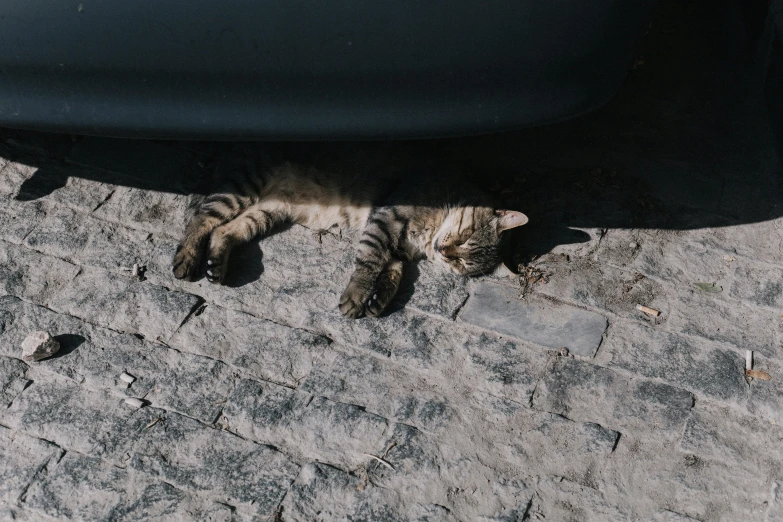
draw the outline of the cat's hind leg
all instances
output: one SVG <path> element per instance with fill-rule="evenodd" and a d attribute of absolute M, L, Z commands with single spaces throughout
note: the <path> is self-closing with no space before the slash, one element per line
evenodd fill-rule
<path fill-rule="evenodd" d="M 230 253 L 234 247 L 246 243 L 257 236 L 266 234 L 273 227 L 281 221 L 281 216 L 277 213 L 265 210 L 258 204 L 248 208 L 232 220 L 215 228 L 209 239 L 206 276 L 211 283 L 221 283 L 225 276 Z"/>
<path fill-rule="evenodd" d="M 373 295 L 369 299 L 365 307 L 366 314 L 371 317 L 377 317 L 381 315 L 392 301 L 397 293 L 402 279 L 403 271 L 403 262 L 395 259 L 390 262 L 377 278 Z"/>

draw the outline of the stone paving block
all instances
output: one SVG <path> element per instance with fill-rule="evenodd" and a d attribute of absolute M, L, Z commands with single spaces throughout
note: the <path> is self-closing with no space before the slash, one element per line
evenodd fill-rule
<path fill-rule="evenodd" d="M 117 224 L 105 222 L 64 207 L 60 207 L 50 213 L 47 217 L 25 240 L 25 245 L 46 254 L 69 259 L 79 264 L 102 268 L 107 270 L 118 271 L 122 267 L 130 268 L 136 261 L 143 265 L 155 247 L 147 232 L 130 229 Z"/>
<path fill-rule="evenodd" d="M 82 274 L 67 285 L 49 305 L 53 310 L 80 318 L 98 325 L 129 333 L 141 333 L 146 339 L 167 341 L 185 319 L 201 301 L 198 296 L 175 291 L 171 291 L 163 287 L 98 270 L 85 270 Z"/>
<path fill-rule="evenodd" d="M 340 345 L 353 346 L 387 356 L 399 364 L 428 374 L 447 375 L 455 382 L 524 403 L 528 402 L 538 378 L 543 372 L 547 356 L 543 351 L 525 345 L 518 341 L 487 332 L 475 333 L 452 323 L 437 321 L 416 312 L 405 310 L 378 319 L 353 321 L 342 318 L 336 309 L 314 314 L 313 322 Z"/>
<path fill-rule="evenodd" d="M 400 496 L 396 491 L 374 487 L 361 478 L 321 463 L 312 463 L 304 466 L 281 505 L 280 520 L 308 522 L 313 520 L 422 521 L 445 521 L 460 520 L 444 506 L 436 504 L 422 504 Z"/>
<path fill-rule="evenodd" d="M 783 375 L 783 363 L 775 360 L 769 360 L 754 354 L 754 369 L 764 371 L 773 377 L 767 381 L 756 379 L 750 380 L 747 406 L 749 412 L 762 417 L 774 423 L 783 424 L 783 384 L 780 379 Z"/>
<path fill-rule="evenodd" d="M 39 304 L 46 304 L 61 288 L 75 277 L 80 271 L 80 267 L 56 258 L 42 255 L 32 250 L 0 240 L 0 295 L 14 295 Z"/>
<path fill-rule="evenodd" d="M 680 446 L 680 451 L 693 454 L 700 458 L 723 462 L 736 468 L 744 468 L 766 474 L 779 467 L 783 461 L 783 456 L 772 448 L 779 448 L 783 440 L 783 428 L 764 419 L 740 413 L 724 407 L 708 404 L 700 404 L 694 409 L 691 417 L 688 421 Z"/>
<path fill-rule="evenodd" d="M 0 502 L 16 504 L 34 481 L 39 473 L 46 468 L 59 460 L 63 453 L 59 447 L 52 443 L 27 436 L 19 432 L 0 426 Z"/>
<path fill-rule="evenodd" d="M 567 521 L 596 522 L 632 520 L 632 515 L 623 509 L 623 505 L 617 505 L 597 490 L 562 478 L 546 478 L 538 484 L 529 512 L 531 520 L 546 519 Z"/>
<path fill-rule="evenodd" d="M 676 445 L 668 441 L 644 441 L 630 434 L 622 436 L 613 454 L 607 459 L 605 468 L 599 475 L 600 490 L 618 505 L 634 505 L 639 511 L 639 519 L 646 519 L 663 508 L 702 521 L 720 521 L 759 520 L 767 505 L 770 479 L 766 470 L 752 469 L 701 458 L 694 454 L 679 452 Z"/>
<path fill-rule="evenodd" d="M 725 250 L 730 257 L 736 257 L 741 256 L 748 259 L 774 264 L 779 263 L 783 249 L 783 219 L 777 218 L 754 223 L 747 223 L 738 225 L 710 229 L 706 234 L 702 231 L 697 231 L 703 236 L 703 241 L 711 247 L 720 250 Z M 739 258 L 733 262 L 743 263 L 743 259 Z"/>
<path fill-rule="evenodd" d="M 558 357 L 552 361 L 549 369 L 537 387 L 532 402 L 534 408 L 562 415 L 576 421 L 591 421 L 624 433 L 629 429 L 642 435 L 672 439 L 679 438 L 693 404 L 693 396 L 690 392 L 664 384 L 623 376 L 611 370 L 583 361 Z"/>
<path fill-rule="evenodd" d="M 589 259 L 557 263 L 547 263 L 543 268 L 551 273 L 548 284 L 534 286 L 536 293 L 553 297 L 560 300 L 569 301 L 578 305 L 609 311 L 627 319 L 649 322 L 650 317 L 636 310 L 636 305 L 641 304 L 660 310 L 664 315 L 655 322 L 660 322 L 668 317 L 669 301 L 667 293 L 661 284 L 638 273 L 623 271 L 610 266 L 599 264 Z"/>
<path fill-rule="evenodd" d="M 38 522 L 40 518 L 40 514 L 32 511 L 12 506 L 5 506 L 0 503 L 0 520 L 4 520 L 16 522 Z"/>
<path fill-rule="evenodd" d="M 673 385 L 695 393 L 722 400 L 738 402 L 743 401 L 746 393 L 746 384 L 744 378 L 744 356 L 710 342 L 660 331 L 626 322 L 614 324 L 607 334 L 607 340 L 602 350 L 608 360 L 608 367 L 622 368 L 648 378 L 660 378 Z"/>
<path fill-rule="evenodd" d="M 128 227 L 170 236 L 178 240 L 184 232 L 187 218 L 186 216 L 190 197 L 184 195 L 149 191 L 131 187 L 118 187 L 109 199 L 94 212 L 95 216 L 101 219 L 122 224 Z"/>
<path fill-rule="evenodd" d="M 770 495 L 769 507 L 766 514 L 765 522 L 778 522 L 783 520 L 783 480 L 779 479 L 773 481 L 771 488 Z"/>
<path fill-rule="evenodd" d="M 488 283 L 478 284 L 458 317 L 461 321 L 509 335 L 549 348 L 567 347 L 573 353 L 587 357 L 592 357 L 600 344 L 607 325 L 607 319 L 599 314 L 574 307 L 546 301 L 529 299 L 525 301 L 519 300 L 519 292 L 499 285 Z"/>
<path fill-rule="evenodd" d="M 702 522 L 698 520 L 691 517 L 667 510 L 662 510 L 654 514 L 650 520 L 650 522 Z"/>
<path fill-rule="evenodd" d="M 0 194 L 12 198 L 17 195 L 23 183 L 29 179 L 37 170 L 37 167 L 24 164 L 8 160 L 0 159 Z"/>
<path fill-rule="evenodd" d="M 633 262 L 628 265 L 629 269 L 666 281 L 672 284 L 688 287 L 696 282 L 705 282 L 716 283 L 728 289 L 731 276 L 730 257 L 723 250 L 711 248 L 703 242 L 704 232 L 687 231 L 674 233 L 667 231 L 650 231 L 642 236 L 638 253 Z"/>
<path fill-rule="evenodd" d="M 468 298 L 468 278 L 444 270 L 433 263 L 423 260 L 414 267 L 406 266 L 407 270 L 416 272 L 417 276 L 413 288 L 409 292 L 409 299 L 406 303 L 407 306 L 429 313 L 453 319 Z M 406 300 L 404 291 L 396 298 L 400 300 Z"/>
<path fill-rule="evenodd" d="M 642 242 L 649 238 L 639 230 L 623 228 L 614 228 L 606 231 L 602 237 L 595 254 L 596 261 L 600 262 L 606 266 L 625 267 L 632 263 L 640 251 Z"/>
<path fill-rule="evenodd" d="M 17 397 L 9 408 L 0 414 L 0 422 L 32 436 L 52 441 L 66 449 L 93 455 L 105 455 L 104 448 L 118 445 L 116 439 L 133 438 L 135 433 L 127 428 L 129 419 L 133 418 L 134 410 L 123 403 L 120 398 L 97 392 L 92 392 L 70 383 L 53 380 L 48 382 L 36 381 Z"/>
<path fill-rule="evenodd" d="M 154 405 L 177 411 L 210 423 L 215 420 L 234 384 L 233 373 L 227 365 L 213 358 L 181 353 L 176 350 L 141 340 L 132 335 L 126 335 L 88 324 L 75 318 L 58 314 L 47 309 L 8 298 L 0 301 L 0 314 L 9 314 L 14 318 L 0 335 L 0 353 L 19 356 L 21 342 L 30 331 L 41 330 L 49 331 L 61 344 L 61 351 L 54 357 L 35 363 L 35 369 L 59 374 L 93 390 L 103 390 L 122 396 L 143 397 Z M 119 376 L 126 371 L 136 379 L 129 385 L 120 381 Z"/>
<path fill-rule="evenodd" d="M 200 313 L 195 314 L 169 339 L 169 345 L 180 350 L 221 360 L 243 369 L 264 380 L 295 386 L 311 372 L 315 359 L 329 349 L 329 340 L 325 337 L 312 334 L 304 330 L 291 328 L 244 313 L 225 309 L 216 305 L 209 305 Z"/>
<path fill-rule="evenodd" d="M 252 443 L 227 432 L 213 429 L 181 415 L 169 413 L 165 419 L 145 430 L 134 447 L 130 464 L 132 468 L 181 488 L 198 493 L 204 492 L 221 501 L 259 517 L 270 517 L 299 472 L 299 467 L 288 459 L 285 455 L 267 446 Z"/>
<path fill-rule="evenodd" d="M 29 365 L 18 359 L 4 356 L 0 356 L 0 408 L 5 408 L 23 391 L 30 382 L 26 377 Z"/>
<path fill-rule="evenodd" d="M 246 380 L 239 383 L 223 411 L 229 429 L 245 438 L 278 447 L 302 461 L 317 460 L 340 466 L 355 467 L 366 459 L 365 454 L 375 451 L 387 427 L 387 421 L 382 417 L 367 412 L 360 406 L 333 402 L 321 397 L 312 398 L 305 393 L 272 384 Z"/>
<path fill-rule="evenodd" d="M 779 308 L 783 307 L 783 282 L 780 278 L 783 274 L 783 269 L 777 267 L 751 264 L 746 262 L 741 264 L 738 260 L 735 267 L 730 292 L 730 296 L 761 306 Z"/>
<path fill-rule="evenodd" d="M 99 458 L 69 452 L 62 459 L 57 467 L 42 480 L 35 482 L 27 493 L 24 505 L 55 518 L 74 520 L 108 520 L 113 519 L 115 512 L 125 501 L 129 493 L 129 489 L 127 471 L 106 463 Z"/>
<path fill-rule="evenodd" d="M 0 172 L 0 193 L 21 201 L 28 201 L 42 199 L 53 202 L 85 212 L 91 212 L 110 196 L 115 189 L 114 185 L 85 179 L 91 177 L 89 173 L 83 172 L 84 168 L 64 167 L 60 165 L 45 164 L 35 167 L 12 162 Z"/>
<path fill-rule="evenodd" d="M 312 372 L 298 389 L 316 395 L 321 395 L 335 401 L 361 405 L 371 412 L 430 431 L 436 431 L 449 425 L 456 412 L 454 401 L 440 392 L 429 380 L 406 368 L 388 360 L 358 352 L 331 352 L 321 357 Z"/>
<path fill-rule="evenodd" d="M 574 422 L 558 415 L 536 412 L 514 403 L 482 394 L 475 394 L 462 422 L 454 422 L 450 429 L 435 436 L 403 424 L 397 424 L 385 442 L 378 449 L 394 467 L 395 471 L 381 470 L 395 481 L 395 487 L 407 481 L 414 484 L 436 483 L 442 488 L 445 481 L 456 480 L 454 487 L 459 486 L 459 481 L 473 481 L 475 487 L 489 487 L 500 478 L 527 477 L 554 472 L 580 482 L 593 482 L 598 471 L 611 453 L 619 437 L 618 433 L 593 423 Z M 427 474 L 437 475 L 428 481 L 412 480 Z"/>
<path fill-rule="evenodd" d="M 716 295 L 694 290 L 682 293 L 674 300 L 670 317 L 667 323 L 668 329 L 735 346 L 739 350 L 751 349 L 769 357 L 783 358 L 783 350 L 779 342 L 783 322 L 779 313 L 765 308 L 750 306 L 727 298 L 726 289 L 721 293 Z"/>
<path fill-rule="evenodd" d="M 234 513 L 230 506 L 204 499 L 199 496 L 190 495 L 164 482 L 149 485 L 144 489 L 139 498 L 120 507 L 112 514 L 117 520 L 130 522 L 140 520 L 165 522 L 173 520 L 188 520 L 208 522 L 230 522 L 234 520 Z"/>
<path fill-rule="evenodd" d="M 46 213 L 43 205 L 39 202 L 20 202 L 0 195 L 0 223 L 4 223 L 0 230 L 0 239 L 8 241 L 12 243 L 21 243 L 25 238 L 44 218 Z"/>
<path fill-rule="evenodd" d="M 141 180 L 151 180 L 174 177 L 180 173 L 191 154 L 182 149 L 144 140 L 126 140 L 88 137 L 81 140 L 73 147 L 67 157 L 70 161 L 111 171 Z"/>

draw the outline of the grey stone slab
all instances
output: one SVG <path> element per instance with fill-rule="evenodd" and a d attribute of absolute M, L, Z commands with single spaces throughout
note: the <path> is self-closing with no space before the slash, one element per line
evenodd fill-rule
<path fill-rule="evenodd" d="M 131 229 L 117 224 L 99 220 L 68 208 L 60 207 L 50 213 L 46 218 L 25 240 L 25 245 L 46 254 L 68 259 L 82 265 L 97 267 L 118 272 L 121 267 L 131 267 L 134 263 L 145 264 L 154 247 L 148 232 Z"/>
<path fill-rule="evenodd" d="M 16 399 L 8 409 L 0 413 L 0 422 L 32 436 L 52 441 L 64 448 L 86 454 L 101 455 L 107 439 L 118 437 L 132 437 L 134 433 L 125 430 L 126 421 L 133 415 L 133 410 L 122 403 L 120 398 L 101 393 L 88 391 L 74 384 L 53 381 L 47 382 L 36 381 L 21 394 Z"/>
<path fill-rule="evenodd" d="M 330 342 L 328 338 L 310 333 L 301 329 L 291 328 L 244 313 L 226 309 L 216 305 L 209 305 L 203 311 L 192 316 L 169 340 L 169 345 L 182 351 L 212 357 L 248 371 L 252 375 L 265 380 L 295 386 L 311 372 L 315 359 L 328 350 Z"/>
<path fill-rule="evenodd" d="M 519 292 L 512 289 L 491 283 L 482 283 L 477 285 L 459 317 L 461 321 L 504 334 L 513 336 L 545 347 L 554 348 L 566 347 L 573 353 L 587 357 L 592 357 L 600 344 L 607 325 L 607 319 L 599 314 L 570 306 L 542 300 L 519 300 Z"/>
<path fill-rule="evenodd" d="M 783 305 L 783 268 L 771 266 L 758 265 L 747 261 L 743 262 L 738 261 L 735 266 L 730 292 L 731 297 L 743 300 L 756 305 L 780 309 Z"/>
<path fill-rule="evenodd" d="M 187 213 L 190 197 L 185 195 L 148 191 L 131 187 L 118 187 L 111 196 L 94 214 L 97 218 L 118 223 L 128 227 L 170 236 L 178 240 L 184 232 L 187 218 Z"/>
<path fill-rule="evenodd" d="M 416 270 L 417 278 L 407 301 L 405 305 L 425 312 L 453 319 L 468 298 L 469 294 L 467 286 L 468 279 L 445 270 L 430 262 L 422 261 L 415 267 L 406 267 L 407 270 Z M 406 296 L 404 290 L 399 298 L 404 300 Z"/>
<path fill-rule="evenodd" d="M 764 418 L 774 423 L 783 424 L 783 383 L 781 379 L 783 375 L 783 364 L 777 360 L 770 360 L 754 354 L 754 368 L 768 373 L 772 378 L 767 381 L 756 379 L 750 380 L 747 407 L 749 412 Z"/>
<path fill-rule="evenodd" d="M 288 459 L 285 455 L 267 446 L 252 443 L 227 432 L 213 429 L 181 415 L 169 413 L 164 419 L 145 430 L 133 449 L 130 465 L 134 469 L 192 492 L 205 492 L 223 499 L 226 503 L 259 517 L 270 517 L 299 472 L 299 467 Z"/>
<path fill-rule="evenodd" d="M 124 140 L 88 137 L 81 140 L 73 147 L 67 157 L 70 161 L 104 169 L 138 179 L 153 181 L 161 176 L 171 178 L 181 173 L 191 154 L 182 149 L 143 140 Z"/>
<path fill-rule="evenodd" d="M 98 325 L 129 333 L 138 333 L 149 339 L 166 341 L 201 301 L 199 297 L 181 292 L 171 291 L 163 287 L 98 270 L 85 270 L 82 274 L 67 285 L 49 305 L 53 310 L 80 318 Z"/>
<path fill-rule="evenodd" d="M 607 498 L 599 491 L 571 481 L 560 478 L 547 478 L 538 484 L 529 512 L 530 519 L 596 522 L 633 520 L 633 516 L 627 509 Z"/>
<path fill-rule="evenodd" d="M 342 318 L 337 310 L 313 314 L 313 323 L 341 345 L 356 347 L 390 357 L 396 363 L 427 374 L 448 375 L 454 382 L 518 401 L 527 402 L 535 386 L 535 382 L 544 369 L 546 354 L 521 342 L 487 332 L 476 333 L 454 323 L 434 320 L 427 316 L 408 310 L 404 310 L 379 319 L 353 321 Z"/>
<path fill-rule="evenodd" d="M 224 414 L 228 429 L 244 437 L 261 443 L 274 445 L 301 461 L 317 460 L 344 467 L 355 467 L 366 459 L 365 454 L 375 451 L 383 436 L 388 424 L 386 419 L 367 412 L 360 406 L 333 402 L 321 397 L 313 398 L 305 393 L 272 384 L 245 380 L 240 382 L 226 404 Z"/>
<path fill-rule="evenodd" d="M 19 359 L 4 356 L 0 356 L 0 408 L 5 408 L 19 395 L 30 382 L 26 377 L 29 366 Z"/>
<path fill-rule="evenodd" d="M 73 520 L 108 520 L 113 519 L 117 510 L 126 500 L 129 494 L 128 472 L 104 462 L 100 458 L 87 456 L 69 452 L 62 459 L 57 467 L 42 480 L 33 484 L 25 497 L 25 505 L 54 518 Z"/>
<path fill-rule="evenodd" d="M 371 412 L 430 431 L 446 429 L 455 415 L 460 403 L 453 400 L 450 394 L 455 392 L 452 380 L 435 387 L 432 376 L 428 379 L 416 372 L 383 358 L 357 351 L 347 353 L 331 352 L 320 358 L 313 371 L 300 386 L 300 390 L 341 402 L 361 405 Z M 446 395 L 444 389 L 451 393 Z"/>
<path fill-rule="evenodd" d="M 59 460 L 63 453 L 59 447 L 52 443 L 27 436 L 17 431 L 0 426 L 0 502 L 16 504 L 34 481 L 38 473 Z"/>
<path fill-rule="evenodd" d="M 650 520 L 650 522 L 702 522 L 698 520 L 691 517 L 667 510 L 662 510 L 655 513 Z"/>
<path fill-rule="evenodd" d="M 0 295 L 14 295 L 39 304 L 46 304 L 66 284 L 74 278 L 79 272 L 79 267 L 60 259 L 42 255 L 32 250 L 0 240 Z"/>
<path fill-rule="evenodd" d="M 234 513 L 230 506 L 216 502 L 186 493 L 165 482 L 160 482 L 148 485 L 136 499 L 123 505 L 112 514 L 115 519 L 128 522 L 141 520 L 166 522 L 172 520 L 189 520 L 207 522 L 229 522 L 234 520 Z"/>
<path fill-rule="evenodd" d="M 700 458 L 719 461 L 734 467 L 754 470 L 763 476 L 780 467 L 783 456 L 770 448 L 778 448 L 783 441 L 783 428 L 764 419 L 740 413 L 718 405 L 705 404 L 695 407 L 692 416 L 688 421 L 680 445 L 680 451 L 696 455 Z"/>
<path fill-rule="evenodd" d="M 550 263 L 538 261 L 536 265 L 541 270 L 549 273 L 548 283 L 534 285 L 533 290 L 537 293 L 585 307 L 607 310 L 623 318 L 645 322 L 653 321 L 660 323 L 667 319 L 670 306 L 668 295 L 670 291 L 657 282 L 636 272 L 625 271 L 588 259 L 579 259 L 568 262 Z M 636 310 L 637 303 L 662 311 L 663 316 L 655 319 Z"/>
<path fill-rule="evenodd" d="M 7 160 L 0 159 L 0 194 L 12 198 L 17 195 L 23 183 L 31 177 L 36 172 L 37 168 L 33 166 Z"/>
<path fill-rule="evenodd" d="M 680 437 L 694 400 L 690 392 L 664 384 L 623 376 L 611 370 L 586 362 L 557 356 L 552 362 L 549 369 L 537 387 L 532 402 L 534 408 L 563 415 L 573 420 L 594 422 L 622 432 L 634 431 L 641 436 L 660 437 L 673 440 Z"/>
<path fill-rule="evenodd" d="M 396 492 L 388 489 L 374 487 L 361 478 L 321 463 L 312 463 L 304 466 L 282 504 L 282 517 L 286 520 L 306 522 L 316 520 L 416 521 L 420 522 L 427 521 L 431 522 L 459 520 L 447 507 L 437 504 L 424 504 L 402 497 Z"/>
<path fill-rule="evenodd" d="M 783 349 L 778 341 L 781 331 L 780 314 L 772 310 L 739 302 L 729 298 L 726 289 L 718 294 L 705 293 L 696 289 L 679 295 L 673 302 L 671 316 L 666 326 L 672 330 L 735 346 L 741 350 L 750 349 L 770 357 L 783 358 Z"/>
<path fill-rule="evenodd" d="M 4 223 L 0 232 L 0 239 L 15 243 L 21 243 L 28 234 L 44 219 L 46 212 L 43 205 L 39 202 L 24 202 L 16 201 L 7 197 L 0 196 L 0 222 Z"/>
<path fill-rule="evenodd" d="M 215 420 L 234 384 L 234 374 L 227 365 L 213 358 L 181 353 L 173 349 L 143 341 L 132 335 L 122 334 L 103 328 L 94 326 L 72 317 L 59 314 L 45 308 L 24 303 L 11 298 L 0 299 L 0 314 L 7 314 L 10 319 L 0 337 L 0 353 L 19 356 L 21 342 L 30 331 L 43 330 L 50 332 L 61 344 L 61 351 L 54 357 L 35 363 L 36 369 L 59 374 L 93 390 L 104 390 L 119 396 L 144 397 L 154 405 L 181 412 L 207 422 Z M 124 383 L 118 378 L 125 371 L 136 379 L 130 384 Z"/>
<path fill-rule="evenodd" d="M 593 423 L 575 422 L 554 414 L 537 412 L 509 401 L 482 394 L 474 394 L 459 422 L 453 422 L 451 429 L 437 435 L 424 432 L 403 424 L 397 424 L 379 451 L 384 452 L 396 471 L 380 470 L 403 481 L 426 473 L 438 473 L 440 480 L 452 473 L 464 477 L 492 476 L 496 478 L 522 476 L 535 476 L 553 471 L 577 481 L 594 480 L 590 475 L 600 468 L 613 450 L 620 434 Z"/>
<path fill-rule="evenodd" d="M 649 378 L 659 378 L 675 386 L 706 396 L 722 400 L 737 402 L 743 401 L 746 393 L 746 385 L 744 377 L 744 356 L 709 341 L 664 332 L 630 323 L 624 322 L 614 324 L 608 333 L 605 345 L 602 349 L 610 360 L 607 366 L 621 368 Z"/>
<path fill-rule="evenodd" d="M 85 212 L 90 212 L 99 206 L 115 189 L 114 185 L 90 180 L 90 173 L 85 173 L 83 167 L 67 167 L 45 163 L 40 166 L 30 166 L 12 162 L 0 172 L 0 193 L 21 201 L 28 201 L 41 199 L 76 209 Z"/>
<path fill-rule="evenodd" d="M 643 233 L 641 238 L 639 251 L 633 262 L 629 264 L 628 268 L 682 287 L 689 287 L 695 282 L 714 282 L 728 289 L 732 270 L 727 260 L 728 256 L 725 250 L 712 248 L 704 242 L 705 233 L 701 231 L 686 231 L 674 234 L 667 231 L 656 230 Z"/>
<path fill-rule="evenodd" d="M 765 522 L 778 522 L 783 520 L 783 480 L 779 479 L 773 481 L 771 486 L 769 506 L 766 515 Z"/>

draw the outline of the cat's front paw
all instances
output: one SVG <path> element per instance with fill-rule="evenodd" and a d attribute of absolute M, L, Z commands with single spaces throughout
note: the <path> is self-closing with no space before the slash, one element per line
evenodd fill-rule
<path fill-rule="evenodd" d="M 351 281 L 343 293 L 340 299 L 339 308 L 342 314 L 346 317 L 356 319 L 365 315 L 365 303 L 372 288 L 364 288 L 368 285 L 359 284 L 353 277 Z"/>
<path fill-rule="evenodd" d="M 188 247 L 180 245 L 177 250 L 172 262 L 172 271 L 176 279 L 183 279 L 192 281 L 196 278 L 200 264 L 200 257 L 199 253 Z"/>

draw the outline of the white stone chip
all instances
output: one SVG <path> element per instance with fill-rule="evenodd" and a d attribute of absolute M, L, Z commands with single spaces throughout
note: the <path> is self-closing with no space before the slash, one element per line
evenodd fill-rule
<path fill-rule="evenodd" d="M 126 398 L 124 402 L 128 405 L 135 408 L 142 408 L 144 405 L 144 401 L 141 400 L 136 398 Z"/>
<path fill-rule="evenodd" d="M 28 335 L 21 344 L 22 350 L 22 359 L 27 362 L 38 361 L 49 357 L 55 354 L 59 351 L 60 347 L 59 343 L 46 332 L 42 331 L 35 331 Z"/>
<path fill-rule="evenodd" d="M 123 372 L 119 377 L 120 380 L 126 383 L 131 384 L 136 380 L 136 378 L 129 374 L 125 372 Z"/>

